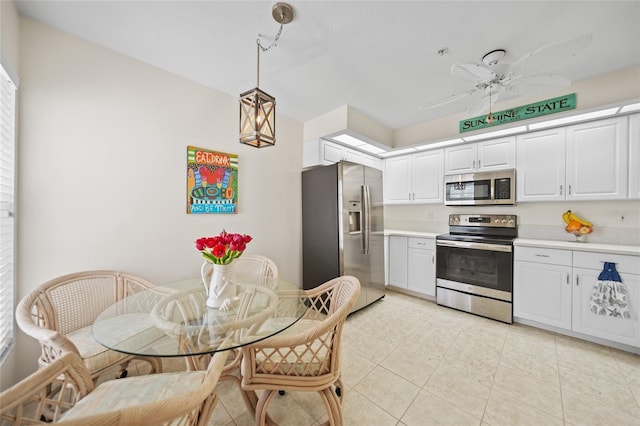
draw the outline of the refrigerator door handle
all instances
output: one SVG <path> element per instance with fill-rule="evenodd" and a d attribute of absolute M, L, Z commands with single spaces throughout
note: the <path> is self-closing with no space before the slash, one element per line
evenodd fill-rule
<path fill-rule="evenodd" d="M 361 190 L 362 210 L 362 235 L 361 239 L 362 243 L 362 254 L 369 254 L 370 235 L 371 231 L 370 214 L 370 200 L 369 185 L 362 185 Z"/>

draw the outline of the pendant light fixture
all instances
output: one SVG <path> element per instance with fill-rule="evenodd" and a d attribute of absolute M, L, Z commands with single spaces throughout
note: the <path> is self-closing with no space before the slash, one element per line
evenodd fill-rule
<path fill-rule="evenodd" d="M 289 4 L 279 2 L 274 5 L 272 9 L 272 15 L 275 21 L 280 23 L 280 28 L 273 42 L 267 47 L 262 46 L 259 34 L 256 41 L 257 53 L 257 82 L 255 88 L 240 94 L 240 118 L 239 129 L 240 131 L 239 140 L 241 144 L 246 144 L 258 148 L 272 146 L 276 143 L 275 132 L 275 98 L 260 89 L 259 88 L 259 70 L 260 52 L 268 50 L 276 45 L 281 34 L 283 25 L 287 24 L 293 20 L 293 9 Z"/>

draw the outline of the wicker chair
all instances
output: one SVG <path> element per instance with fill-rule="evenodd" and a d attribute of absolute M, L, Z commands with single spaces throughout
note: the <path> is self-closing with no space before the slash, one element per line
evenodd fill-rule
<path fill-rule="evenodd" d="M 357 299 L 360 291 L 360 284 L 356 277 L 342 276 L 329 281 L 318 287 L 306 291 L 309 309 L 303 318 L 287 331 L 248 346 L 242 348 L 242 388 L 245 392 L 245 398 L 255 413 L 255 424 L 262 425 L 272 423 L 267 414 L 267 406 L 278 391 L 312 391 L 319 392 L 328 412 L 328 425 L 342 425 L 342 400 L 344 393 L 340 370 L 340 353 L 342 328 L 346 318 Z M 256 391 L 264 390 L 258 399 Z"/>
<path fill-rule="evenodd" d="M 233 266 L 232 279 L 238 283 L 248 283 L 256 285 L 268 285 L 268 280 L 272 278 L 279 278 L 279 273 L 278 268 L 274 261 L 265 256 L 253 254 L 254 255 L 244 255 L 234 260 L 232 264 Z"/>
<path fill-rule="evenodd" d="M 68 274 L 49 281 L 39 286 L 22 299 L 16 309 L 16 321 L 22 331 L 40 342 L 42 353 L 38 361 L 40 367 L 45 367 L 67 352 L 73 352 L 82 358 L 94 382 L 103 374 L 120 366 L 119 376 L 124 377 L 127 373 L 126 369 L 133 356 L 109 350 L 94 340 L 92 333 L 92 324 L 100 313 L 115 302 L 133 293 L 155 287 L 152 283 L 140 277 L 118 271 L 100 270 Z M 139 358 L 151 364 L 151 372 L 162 372 L 162 364 L 158 358 Z"/>
<path fill-rule="evenodd" d="M 238 284 L 247 283 L 255 285 L 269 286 L 269 280 L 279 278 L 279 271 L 277 265 L 273 260 L 263 255 L 255 254 L 245 254 L 233 261 L 233 265 L 232 280 Z M 229 358 L 229 363 L 223 375 L 223 380 L 234 380 L 239 386 L 239 380 L 237 376 L 232 373 L 239 368 L 241 357 L 241 352 L 235 348 Z M 188 364 L 188 368 L 193 368 L 193 364 Z M 206 361 L 206 359 L 200 361 Z"/>
<path fill-rule="evenodd" d="M 104 382 L 95 388 L 92 379 L 81 358 L 72 352 L 68 352 L 46 366 L 0 394 L 0 417 L 3 423 L 8 422 L 15 425 L 56 424 L 71 426 L 120 425 L 141 426 L 165 424 L 180 425 L 207 425 L 217 402 L 215 388 L 227 356 L 227 351 L 215 353 L 206 371 L 167 373 L 142 376 Z"/>

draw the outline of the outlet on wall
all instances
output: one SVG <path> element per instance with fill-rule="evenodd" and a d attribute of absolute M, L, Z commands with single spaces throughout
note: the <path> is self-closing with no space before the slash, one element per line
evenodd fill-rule
<path fill-rule="evenodd" d="M 639 216 L 640 216 L 640 209 L 608 209 L 604 212 L 606 216 L 612 217 L 619 223 L 624 223 Z"/>

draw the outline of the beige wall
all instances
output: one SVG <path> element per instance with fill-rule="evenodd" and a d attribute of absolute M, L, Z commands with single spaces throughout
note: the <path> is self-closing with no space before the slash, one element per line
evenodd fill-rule
<path fill-rule="evenodd" d="M 12 78 L 17 78 L 18 70 L 18 43 L 19 21 L 18 14 L 14 2 L 4 0 L 0 2 L 0 55 L 4 67 L 8 69 L 9 73 L 12 74 Z"/>
<path fill-rule="evenodd" d="M 21 117 L 20 122 L 18 265 L 18 299 L 45 280 L 70 272 L 100 268 L 124 270 L 141 275 L 158 283 L 198 276 L 202 259 L 192 244 L 197 237 L 218 234 L 222 229 L 254 236 L 246 252 L 265 254 L 275 260 L 283 277 L 297 283 L 301 280 L 301 212 L 302 124 L 278 115 L 276 146 L 263 149 L 238 144 L 238 104 L 237 99 L 66 34 L 27 18 L 20 18 Z M 235 215 L 186 215 L 186 149 L 188 145 L 239 154 L 239 213 Z M 20 378 L 36 369 L 38 346 L 20 332 L 16 350 L 19 357 L 15 377 Z"/>

